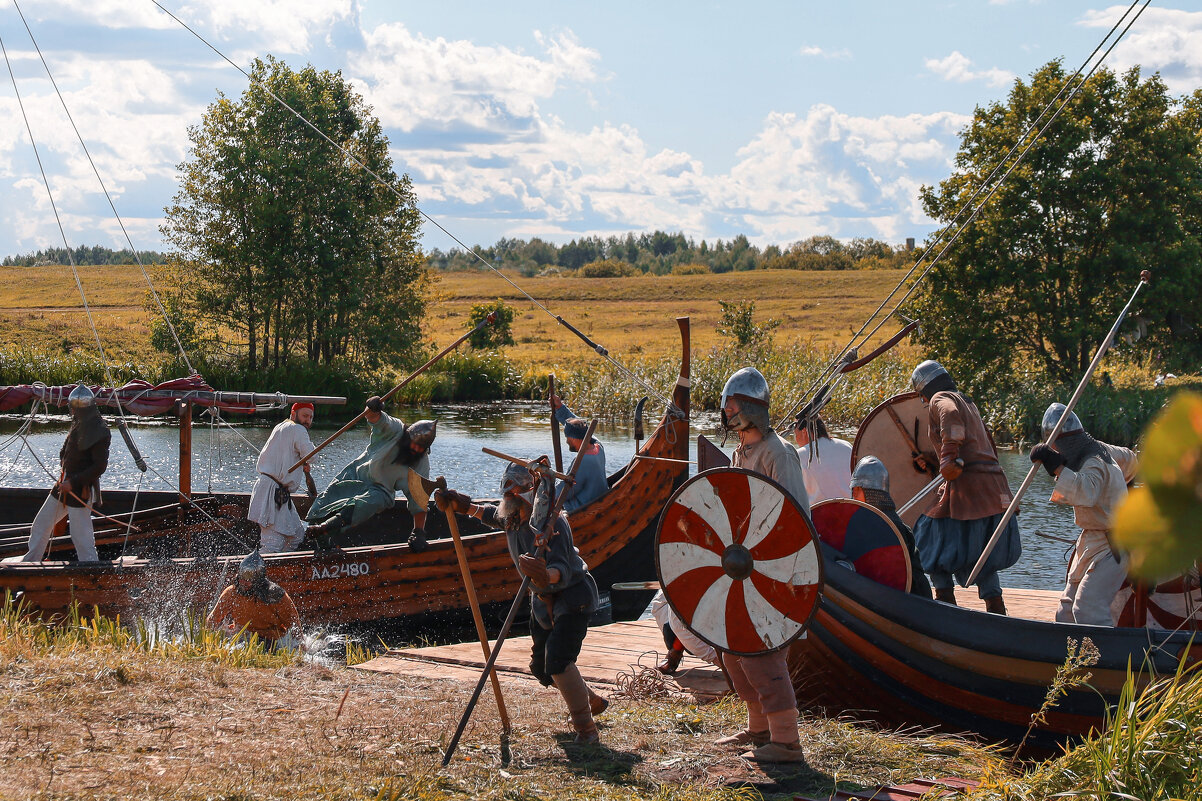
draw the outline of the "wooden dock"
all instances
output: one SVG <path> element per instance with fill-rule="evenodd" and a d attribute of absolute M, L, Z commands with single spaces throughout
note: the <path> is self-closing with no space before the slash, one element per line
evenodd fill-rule
<path fill-rule="evenodd" d="M 619 686 L 622 675 L 631 676 L 641 673 L 643 668 L 652 668 L 662 660 L 665 649 L 660 629 L 653 619 L 621 622 L 590 628 L 577 663 L 582 676 L 592 684 Z M 357 670 L 474 682 L 478 680 L 485 658 L 479 641 L 456 644 L 391 650 L 367 662 L 353 666 Z M 667 679 L 666 689 L 690 695 L 702 701 L 713 700 L 728 691 L 725 680 L 719 668 L 687 654 L 676 675 Z M 1003 596 L 1010 615 L 1034 620 L 1053 621 L 1060 592 L 1041 590 L 1006 589 Z M 497 662 L 498 675 L 505 682 L 535 681 L 528 668 L 531 643 L 530 637 L 512 637 L 505 643 Z M 975 590 L 957 589 L 957 601 L 962 607 L 983 611 L 984 607 Z"/>

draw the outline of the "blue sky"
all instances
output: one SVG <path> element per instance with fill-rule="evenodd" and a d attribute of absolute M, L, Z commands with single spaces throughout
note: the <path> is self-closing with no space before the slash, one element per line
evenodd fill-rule
<path fill-rule="evenodd" d="M 1074 0 L 949 2 L 460 2 L 381 2 L 373 0 L 159 0 L 241 65 L 269 52 L 291 64 L 343 70 L 385 124 L 397 168 L 412 175 L 421 208 L 469 244 L 490 244 L 503 235 L 565 242 L 577 236 L 663 229 L 711 240 L 745 234 L 758 244 L 787 244 L 812 235 L 869 236 L 895 242 L 933 230 L 917 200 L 918 187 L 947 177 L 962 129 L 976 105 L 1004 98 L 1011 82 L 1058 56 L 1075 69 L 1126 8 Z M 160 248 L 161 213 L 176 190 L 176 167 L 187 155 L 186 127 L 197 122 L 218 90 L 237 96 L 246 80 L 147 0 L 18 0 L 138 248 Z M 0 5 L 0 30 L 52 184 L 69 244 L 125 244 L 60 108 L 13 5 Z M 0 88 L 0 256 L 62 244 L 5 69 Z M 1182 1 L 1152 5 L 1106 63 L 1160 72 L 1176 94 L 1202 87 L 1202 11 Z M 454 242 L 427 226 L 423 246 L 447 250 Z"/>

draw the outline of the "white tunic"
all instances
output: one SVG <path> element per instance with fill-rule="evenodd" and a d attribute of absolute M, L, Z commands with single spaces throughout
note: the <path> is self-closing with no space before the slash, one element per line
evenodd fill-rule
<path fill-rule="evenodd" d="M 304 532 L 305 526 L 293 505 L 288 505 L 279 510 L 274 503 L 274 492 L 277 485 L 269 476 L 274 476 L 293 493 L 304 484 L 303 467 L 286 474 L 287 468 L 314 449 L 305 426 L 287 419 L 274 428 L 258 458 L 256 467 L 260 475 L 253 488 L 248 511 L 248 518 L 265 528 L 273 528 L 285 536 L 295 536 Z"/>
<path fill-rule="evenodd" d="M 833 498 L 851 498 L 850 482 L 852 474 L 852 445 L 847 441 L 823 437 L 798 448 L 798 452 L 806 489 L 811 504 Z M 815 455 L 811 461 L 811 452 Z"/>

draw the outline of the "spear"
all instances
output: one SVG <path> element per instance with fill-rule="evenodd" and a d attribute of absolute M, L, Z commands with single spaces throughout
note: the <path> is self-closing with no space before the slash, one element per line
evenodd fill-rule
<path fill-rule="evenodd" d="M 477 332 L 496 321 L 498 314 L 494 311 L 490 313 L 473 328 L 449 345 L 412 373 L 380 399 L 386 401 L 401 389 Z M 303 457 L 296 462 L 284 472 L 290 473 L 298 468 L 359 422 L 365 415 L 365 411 L 360 413 Z"/>
<path fill-rule="evenodd" d="M 496 640 L 473 693 L 444 756 L 442 763 L 444 767 L 449 764 L 476 704 L 499 656 L 500 650 L 507 637 L 530 584 L 530 576 L 524 576 L 521 584 Z M 538 547 L 535 554 L 540 557 L 547 549 L 547 543 L 554 530 L 554 525 L 570 488 L 570 482 L 565 482 L 557 496 L 547 520 L 543 535 L 544 544 Z M 577 452 L 568 474 L 573 479 L 585 453 L 586 448 L 580 448 Z M 596 421 L 592 420 L 589 424 L 583 442 L 589 442 L 596 428 Z"/>
<path fill-rule="evenodd" d="M 1142 288 L 1151 281 L 1150 271 L 1142 270 L 1140 276 L 1140 281 L 1098 349 L 1086 372 L 1069 401 L 1064 412 L 1046 441 L 1049 446 L 1053 444 L 1103 357 L 1109 348 L 1121 324 Z M 1017 509 L 1019 502 L 1032 482 L 1041 464 L 1033 463 L 1021 486 L 1015 495 L 969 576 L 964 586 L 970 586 L 980 573 L 986 561 Z"/>

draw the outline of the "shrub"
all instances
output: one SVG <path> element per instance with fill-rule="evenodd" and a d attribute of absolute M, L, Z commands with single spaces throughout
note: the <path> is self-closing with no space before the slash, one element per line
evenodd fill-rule
<path fill-rule="evenodd" d="M 472 349 L 485 349 L 515 344 L 511 328 L 515 315 L 515 310 L 499 298 L 493 302 L 473 304 L 468 317 L 467 328 L 472 329 L 491 313 L 496 313 L 496 321 L 492 324 L 473 332 L 468 341 Z"/>
<path fill-rule="evenodd" d="M 671 271 L 671 275 L 686 275 L 709 274 L 712 272 L 708 265 L 700 263 L 687 263 L 683 264 L 678 264 L 673 267 Z"/>
<path fill-rule="evenodd" d="M 755 301 L 744 300 L 740 301 L 719 301 L 722 311 L 722 316 L 717 333 L 733 338 L 739 347 L 754 347 L 770 341 L 772 331 L 781 324 L 779 320 L 770 319 L 762 323 L 755 323 L 753 319 L 755 307 Z"/>
<path fill-rule="evenodd" d="M 622 277 L 634 275 L 637 271 L 627 262 L 615 259 L 605 259 L 591 262 L 582 266 L 578 272 L 579 276 L 585 278 L 603 278 Z"/>

